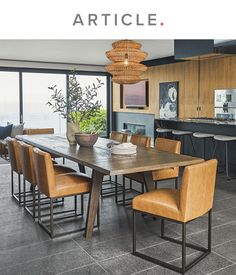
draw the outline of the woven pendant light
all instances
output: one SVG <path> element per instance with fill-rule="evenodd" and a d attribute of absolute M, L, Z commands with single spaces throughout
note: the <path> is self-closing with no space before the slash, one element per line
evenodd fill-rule
<path fill-rule="evenodd" d="M 141 51 L 141 44 L 131 40 L 120 40 L 112 44 L 113 49 L 107 52 L 106 53 L 107 58 L 113 62 L 113 63 L 106 66 L 107 71 L 113 75 L 112 81 L 119 84 L 133 84 L 138 82 L 142 79 L 140 77 L 142 73 L 146 71 L 147 67 L 139 62 L 144 61 L 148 54 L 145 52 Z"/>

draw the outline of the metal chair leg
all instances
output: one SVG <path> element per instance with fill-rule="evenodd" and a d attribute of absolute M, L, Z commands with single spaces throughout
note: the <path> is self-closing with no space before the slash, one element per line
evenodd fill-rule
<path fill-rule="evenodd" d="M 125 206 L 125 198 L 126 200 L 125 195 L 125 178 L 123 175 L 123 206 Z"/>
<path fill-rule="evenodd" d="M 26 182 L 24 177 L 23 179 L 23 207 L 25 210 L 26 202 Z"/>
<path fill-rule="evenodd" d="M 11 193 L 12 197 L 14 193 L 14 176 L 12 168 L 11 170 Z"/>
<path fill-rule="evenodd" d="M 50 199 L 50 234 L 52 239 L 54 236 L 54 231 L 53 216 L 53 199 Z"/>
<path fill-rule="evenodd" d="M 162 239 L 164 236 L 164 219 L 161 219 L 161 235 L 160 233 Z"/>
<path fill-rule="evenodd" d="M 36 204 L 35 197 L 35 187 L 34 185 L 32 190 L 33 196 L 33 218 L 35 221 L 35 215 L 36 217 L 35 212 L 35 202 Z"/>
<path fill-rule="evenodd" d="M 40 192 L 38 189 L 38 221 L 40 224 L 41 220 L 41 208 L 40 201 L 41 197 L 40 199 L 41 195 L 40 197 Z"/>
<path fill-rule="evenodd" d="M 19 200 L 19 204 L 21 204 L 21 176 L 22 175 L 18 174 L 18 192 L 19 192 L 18 196 Z"/>
<path fill-rule="evenodd" d="M 211 209 L 208 213 L 208 251 L 211 252 L 212 242 L 212 211 Z"/>
<path fill-rule="evenodd" d="M 133 224 L 132 222 L 133 226 L 133 242 L 132 249 L 133 255 L 136 251 L 136 212 L 137 211 L 133 210 Z"/>
<path fill-rule="evenodd" d="M 175 188 L 177 191 L 178 187 L 178 178 L 175 178 Z"/>
<path fill-rule="evenodd" d="M 75 213 L 77 216 L 77 196 L 75 194 L 74 199 L 74 207 Z"/>
<path fill-rule="evenodd" d="M 186 265 L 186 223 L 183 223 L 182 226 L 182 271 L 183 275 L 185 273 Z"/>
<path fill-rule="evenodd" d="M 85 195 L 81 194 L 81 214 L 83 217 L 84 213 L 84 196 Z"/>
<path fill-rule="evenodd" d="M 229 177 L 229 170 L 228 155 L 228 142 L 225 142 L 225 162 L 226 172 L 226 176 Z"/>

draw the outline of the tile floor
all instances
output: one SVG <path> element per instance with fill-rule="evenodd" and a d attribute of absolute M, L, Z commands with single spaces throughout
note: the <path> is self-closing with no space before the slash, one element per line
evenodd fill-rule
<path fill-rule="evenodd" d="M 100 230 L 95 230 L 92 241 L 85 240 L 82 232 L 52 240 L 48 236 L 12 199 L 10 195 L 10 165 L 1 160 L 0 169 L 0 184 L 1 188 L 0 199 L 0 275 L 17 274 L 17 275 L 54 274 L 143 274 L 178 274 L 131 255 L 131 208 L 116 205 L 112 197 L 101 199 L 101 225 Z M 186 274 L 236 274 L 236 180 L 228 181 L 218 174 L 213 217 L 213 252 Z M 151 218 L 138 216 L 138 241 L 137 248 L 148 254 L 156 255 L 165 260 L 179 264 L 181 255 L 180 246 L 168 243 L 159 238 L 160 221 Z M 206 235 L 207 219 L 205 216 L 187 225 L 188 240 L 202 244 L 206 243 Z M 85 222 L 80 219 L 76 221 L 57 224 L 56 228 L 58 232 L 65 230 L 78 228 Z M 180 226 L 169 222 L 166 226 L 166 233 L 175 237 L 180 237 Z M 188 259 L 193 259 L 197 253 L 188 248 Z M 64 207 L 67 208 L 71 206 L 72 201 L 66 198 Z M 161 183 L 161 187 L 173 186 L 172 182 Z"/>

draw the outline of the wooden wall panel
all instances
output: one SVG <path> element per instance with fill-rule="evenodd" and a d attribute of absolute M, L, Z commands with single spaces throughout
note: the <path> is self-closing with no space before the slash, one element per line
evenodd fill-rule
<path fill-rule="evenodd" d="M 236 88 L 236 57 L 221 57 L 199 61 L 190 61 L 170 64 L 152 67 L 149 67 L 143 78 L 149 78 L 149 108 L 142 110 L 130 110 L 120 109 L 120 90 L 119 85 L 115 84 L 113 86 L 113 111 L 122 112 L 151 113 L 158 117 L 159 115 L 159 83 L 164 82 L 179 81 L 179 117 L 183 118 L 192 117 L 214 117 L 214 89 L 232 88 Z M 201 107 L 201 111 L 197 111 L 197 107 Z"/>

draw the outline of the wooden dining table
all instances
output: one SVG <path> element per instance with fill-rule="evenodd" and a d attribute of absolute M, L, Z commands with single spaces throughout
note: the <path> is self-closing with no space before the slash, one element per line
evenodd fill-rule
<path fill-rule="evenodd" d="M 78 163 L 79 165 L 83 165 L 92 169 L 92 185 L 89 197 L 87 216 L 86 223 L 85 236 L 88 240 L 92 238 L 94 225 L 96 216 L 103 179 L 105 175 L 122 175 L 132 173 L 142 173 L 147 192 L 154 189 L 154 185 L 151 171 L 165 168 L 178 167 L 196 164 L 204 161 L 203 159 L 189 156 L 159 151 L 153 148 L 137 147 L 137 153 L 132 155 L 113 155 L 107 145 L 112 141 L 108 139 L 100 138 L 93 147 L 84 147 L 76 145 L 70 145 L 65 137 L 54 134 L 49 135 L 25 135 L 17 136 L 18 139 L 48 152 L 52 154 L 57 155 Z"/>

